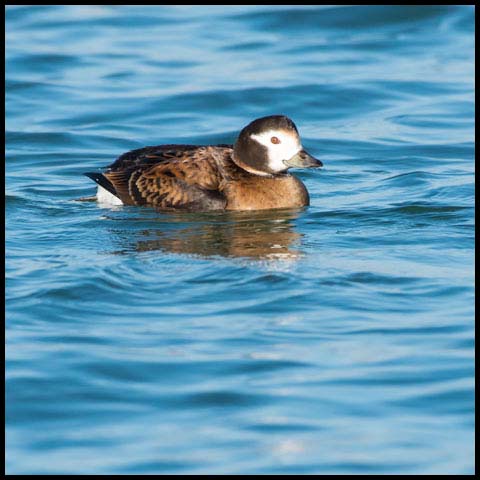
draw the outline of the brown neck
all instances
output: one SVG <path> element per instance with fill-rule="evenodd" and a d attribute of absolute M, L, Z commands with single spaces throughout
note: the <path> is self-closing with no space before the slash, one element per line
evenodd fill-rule
<path fill-rule="evenodd" d="M 236 157 L 235 153 L 233 153 L 232 158 L 235 164 L 243 170 L 254 175 L 256 175 L 264 177 L 272 177 L 275 176 L 267 172 L 263 172 L 253 168 L 253 167 L 247 165 Z"/>

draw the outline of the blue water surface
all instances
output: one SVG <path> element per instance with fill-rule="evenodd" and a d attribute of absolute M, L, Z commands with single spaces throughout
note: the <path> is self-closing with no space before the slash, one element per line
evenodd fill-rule
<path fill-rule="evenodd" d="M 207 6 L 13 6 L 6 9 L 6 461 L 9 474 L 201 473 L 472 474 L 474 467 L 474 8 L 470 6 Z M 94 194 L 94 184 L 81 173 L 98 169 L 129 149 L 164 143 L 233 143 L 240 129 L 256 117 L 285 113 L 297 123 L 305 148 L 324 162 L 325 169 L 297 171 L 311 194 L 311 206 L 301 210 L 197 214 L 164 214 L 140 207 L 105 207 L 75 199 Z"/>

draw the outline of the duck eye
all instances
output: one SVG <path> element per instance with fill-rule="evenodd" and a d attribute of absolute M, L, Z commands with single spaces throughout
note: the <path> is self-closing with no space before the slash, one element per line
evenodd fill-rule
<path fill-rule="evenodd" d="M 281 142 L 279 138 L 274 136 L 272 137 L 271 138 L 271 142 L 274 144 L 280 144 Z"/>

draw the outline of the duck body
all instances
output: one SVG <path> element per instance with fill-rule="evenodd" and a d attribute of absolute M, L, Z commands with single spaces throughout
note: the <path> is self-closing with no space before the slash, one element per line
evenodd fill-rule
<path fill-rule="evenodd" d="M 272 116 L 256 120 L 243 129 L 235 145 L 198 146 L 194 145 L 168 145 L 152 146 L 130 151 L 122 155 L 102 173 L 85 173 L 98 184 L 97 200 L 107 199 L 116 204 L 151 206 L 159 210 L 208 211 L 215 210 L 258 210 L 280 208 L 300 207 L 309 205 L 308 190 L 298 178 L 286 171 L 291 166 L 309 167 L 321 166 L 321 162 L 308 155 L 299 144 L 296 128 L 286 116 Z M 275 147 L 283 143 L 283 152 Z"/>

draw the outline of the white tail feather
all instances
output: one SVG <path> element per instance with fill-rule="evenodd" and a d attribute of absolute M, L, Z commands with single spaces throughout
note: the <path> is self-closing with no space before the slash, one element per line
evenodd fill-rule
<path fill-rule="evenodd" d="M 117 197 L 104 188 L 99 185 L 98 187 L 97 194 L 97 202 L 102 204 L 109 205 L 123 205 L 123 202 Z"/>

